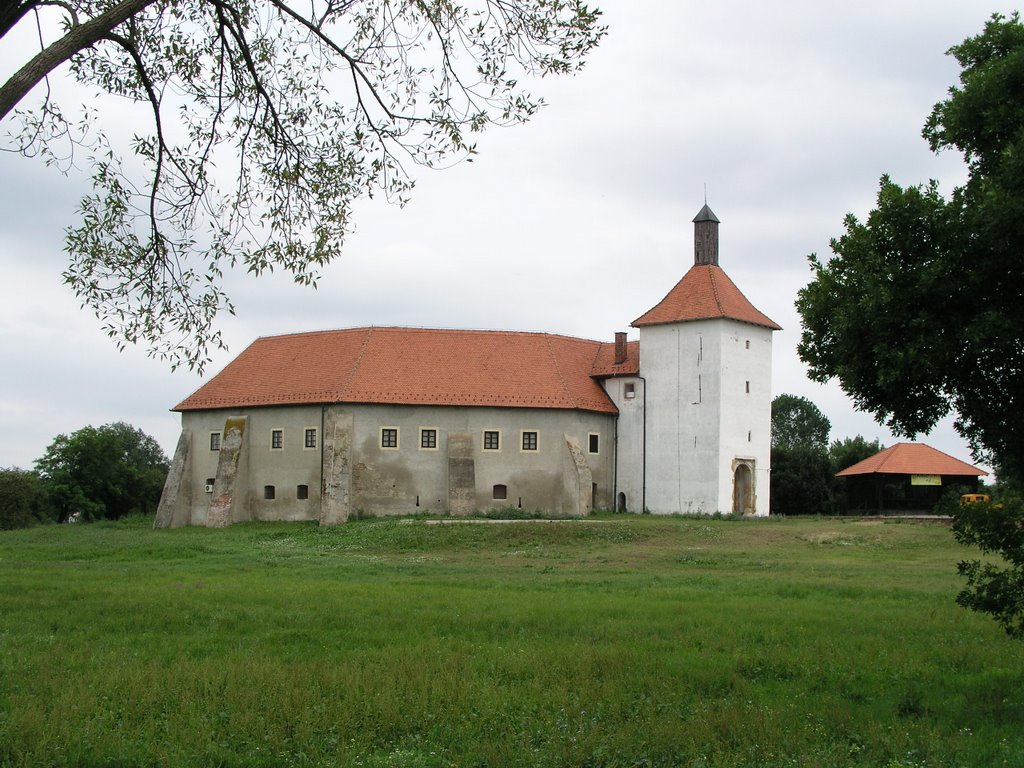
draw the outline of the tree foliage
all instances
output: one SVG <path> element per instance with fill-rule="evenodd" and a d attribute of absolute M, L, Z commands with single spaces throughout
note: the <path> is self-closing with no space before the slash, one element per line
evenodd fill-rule
<path fill-rule="evenodd" d="M 829 447 L 830 470 L 833 474 L 837 473 L 884 450 L 884 446 L 876 439 L 870 442 L 860 435 L 833 441 Z"/>
<path fill-rule="evenodd" d="M 831 480 L 827 451 L 830 422 L 813 402 L 805 397 L 782 393 L 772 401 L 771 422 L 772 432 L 770 498 L 771 513 L 787 515 L 804 514 L 828 514 L 831 510 Z"/>
<path fill-rule="evenodd" d="M 957 601 L 962 606 L 992 615 L 1002 628 L 1012 637 L 1024 639 L 1024 503 L 1016 497 L 997 504 L 981 502 L 958 505 L 953 499 L 945 502 L 953 507 L 953 531 L 957 540 L 966 545 L 978 547 L 983 554 L 1001 556 L 1003 563 L 985 562 L 978 559 L 963 561 L 958 564 L 958 572 L 967 579 L 967 587 L 958 594 Z"/>
<path fill-rule="evenodd" d="M 60 521 L 77 520 L 116 519 L 129 515 L 154 513 L 168 472 L 168 462 L 162 450 L 155 440 L 140 430 L 124 423 L 119 422 L 98 427 L 87 426 L 67 436 L 59 434 L 36 463 L 37 470 L 47 484 Z"/>
<path fill-rule="evenodd" d="M 771 513 L 780 515 L 829 514 L 833 511 L 831 487 L 832 481 L 828 456 L 825 452 L 816 448 L 797 447 L 793 448 L 773 448 L 771 456 L 770 495 Z"/>
<path fill-rule="evenodd" d="M 6 530 L 26 527 L 42 523 L 55 521 L 56 513 L 44 484 L 37 472 L 13 468 L 0 468 L 0 530 Z"/>
<path fill-rule="evenodd" d="M 830 444 L 828 452 L 832 487 L 832 502 L 834 511 L 839 514 L 846 514 L 850 507 L 850 498 L 848 486 L 849 478 L 834 476 L 839 472 L 882 451 L 885 447 L 876 439 L 870 442 L 860 435 L 835 441 Z"/>
<path fill-rule="evenodd" d="M 863 223 L 851 214 L 845 218 L 845 234 L 832 241 L 833 256 L 826 262 L 810 256 L 813 279 L 799 294 L 797 305 L 804 326 L 798 350 L 815 381 L 837 379 L 859 408 L 869 411 L 896 432 L 910 437 L 930 430 L 940 418 L 953 411 L 957 430 L 968 440 L 977 459 L 994 462 L 1007 477 L 1024 478 L 1024 438 L 1007 417 L 1024 406 L 1024 277 L 1019 263 L 1024 240 L 1024 27 L 1016 13 L 1009 18 L 994 15 L 981 34 L 949 49 L 962 68 L 959 86 L 951 87 L 948 98 L 935 106 L 923 131 L 933 151 L 954 148 L 962 153 L 969 171 L 968 181 L 945 198 L 935 182 L 904 188 L 883 176 L 875 208 Z"/>
<path fill-rule="evenodd" d="M 16 0 L 0 8 L 0 39 L 22 26 L 51 35 L 37 54 L 0 87 L 0 121 L 21 104 L 17 149 L 59 165 L 84 148 L 94 184 L 66 238 L 71 262 L 63 278 L 121 344 L 143 342 L 153 354 L 202 370 L 210 347 L 223 345 L 213 323 L 218 313 L 233 308 L 222 287 L 223 271 L 238 267 L 256 275 L 280 269 L 302 284 L 315 285 L 320 268 L 340 255 L 356 200 L 378 191 L 401 203 L 413 188 L 408 165 L 439 166 L 474 154 L 471 135 L 489 125 L 525 122 L 543 102 L 523 89 L 520 78 L 574 72 L 604 34 L 597 11 L 576 0 L 313 0 L 302 4 L 276 0 Z M 98 92 L 139 104 L 149 117 L 128 145 L 103 130 L 102 116 L 93 107 L 58 104 L 47 79 L 64 64 L 74 79 Z"/>
<path fill-rule="evenodd" d="M 773 399 L 771 413 L 772 447 L 785 450 L 810 449 L 824 453 L 828 446 L 828 438 L 831 427 L 830 422 L 813 402 L 804 397 L 788 394 L 782 394 Z"/>

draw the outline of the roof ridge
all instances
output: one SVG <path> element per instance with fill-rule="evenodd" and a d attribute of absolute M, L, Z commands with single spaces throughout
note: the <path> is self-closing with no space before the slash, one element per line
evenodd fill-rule
<path fill-rule="evenodd" d="M 553 337 L 575 341 L 593 343 L 607 343 L 596 339 L 556 332 L 536 330 L 524 330 L 488 328 L 463 328 L 436 326 L 393 325 L 371 325 L 340 328 L 326 328 L 269 335 L 256 337 L 253 342 L 267 340 L 370 331 L 390 331 L 428 333 L 456 333 L 494 335 L 536 336 Z"/>
<path fill-rule="evenodd" d="M 597 363 L 606 342 L 597 342 L 594 352 L 594 355 L 590 365 L 590 374 L 593 379 L 594 376 L 594 371 L 597 366 Z"/>
<path fill-rule="evenodd" d="M 341 392 L 338 393 L 338 400 L 343 401 L 350 391 L 354 380 L 359 370 L 369 344 L 374 328 L 374 326 L 370 326 L 365 329 L 366 332 L 359 352 L 353 364 L 350 372 Z"/>
<path fill-rule="evenodd" d="M 708 265 L 709 278 L 715 302 L 720 316 L 726 317 L 726 312 L 722 302 L 717 283 L 715 265 L 710 265 Z"/>
<path fill-rule="evenodd" d="M 894 455 L 896 449 L 901 443 L 895 443 L 887 448 L 884 449 L 877 454 L 883 456 L 877 467 L 876 471 L 881 471 Z M 901 444 L 910 444 L 912 443 L 903 443 Z"/>
<path fill-rule="evenodd" d="M 553 365 L 564 395 L 568 401 L 574 406 L 579 405 L 570 392 L 563 375 L 558 357 L 554 352 L 551 342 L 551 335 L 545 334 L 545 340 Z"/>

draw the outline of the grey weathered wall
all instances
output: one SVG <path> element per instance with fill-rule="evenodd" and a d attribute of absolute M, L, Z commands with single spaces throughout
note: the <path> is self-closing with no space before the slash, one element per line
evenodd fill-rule
<path fill-rule="evenodd" d="M 419 512 L 466 514 L 475 510 L 510 507 L 578 515 L 581 509 L 613 507 L 615 416 L 553 409 L 474 408 L 431 406 L 332 405 L 193 412 L 183 413 L 183 429 L 192 436 L 183 472 L 189 474 L 188 495 L 179 491 L 179 498 L 189 499 L 188 524 L 207 524 L 210 505 L 224 494 L 221 488 L 207 494 L 205 484 L 230 474 L 220 464 L 226 451 L 210 451 L 210 432 L 220 432 L 226 449 L 226 420 L 244 416 L 246 421 L 237 455 L 228 513 L 215 506 L 214 524 L 244 520 L 318 520 L 323 524 L 341 523 L 353 514 L 408 514 Z M 581 481 L 578 463 L 570 460 L 565 437 L 574 438 L 591 481 Z M 399 429 L 399 445 L 394 450 L 380 447 L 381 427 Z M 498 451 L 483 450 L 483 430 L 498 430 L 502 436 Z M 538 431 L 537 451 L 522 451 L 522 431 Z M 436 448 L 420 447 L 420 428 L 437 430 Z M 303 448 L 304 429 L 317 428 L 317 449 Z M 283 429 L 283 448 L 271 448 L 271 430 Z M 598 434 L 599 450 L 595 455 L 588 452 L 590 433 Z M 494 499 L 496 485 L 507 486 L 507 499 Z M 308 487 L 308 499 L 297 498 L 300 484 Z M 265 499 L 265 486 L 274 486 L 274 499 Z M 572 493 L 567 490 L 566 472 L 571 472 Z M 598 493 L 592 500 L 589 482 L 596 484 Z"/>

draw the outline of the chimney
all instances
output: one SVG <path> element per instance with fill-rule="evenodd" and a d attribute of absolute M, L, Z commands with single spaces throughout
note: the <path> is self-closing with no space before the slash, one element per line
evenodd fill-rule
<path fill-rule="evenodd" d="M 693 220 L 694 226 L 694 265 L 718 265 L 719 260 L 718 249 L 718 226 L 720 222 L 706 203 Z"/>
<path fill-rule="evenodd" d="M 623 364 L 626 360 L 627 356 L 627 332 L 615 332 L 615 339 L 614 364 L 619 365 Z"/>

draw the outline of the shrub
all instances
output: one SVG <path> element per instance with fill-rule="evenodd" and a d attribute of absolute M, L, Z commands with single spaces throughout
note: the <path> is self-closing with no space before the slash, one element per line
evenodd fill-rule
<path fill-rule="evenodd" d="M 57 521 L 56 509 L 51 501 L 44 482 L 36 472 L 17 468 L 0 468 L 0 529 L 7 530 L 28 527 L 40 523 Z"/>

